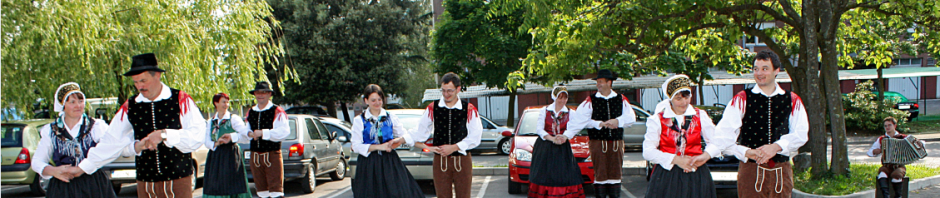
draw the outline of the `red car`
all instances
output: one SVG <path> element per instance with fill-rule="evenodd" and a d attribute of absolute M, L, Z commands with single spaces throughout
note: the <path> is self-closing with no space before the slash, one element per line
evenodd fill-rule
<path fill-rule="evenodd" d="M 512 135 L 512 150 L 509 156 L 509 182 L 508 192 L 511 194 L 519 194 L 524 192 L 529 181 L 529 167 L 531 166 L 532 152 L 536 138 L 539 138 L 536 131 L 537 124 L 545 124 L 538 121 L 538 115 L 542 108 L 540 107 L 529 107 L 524 111 L 518 124 L 516 125 L 515 134 L 503 134 L 507 136 Z M 570 140 L 573 154 L 581 171 L 582 179 L 586 185 L 594 182 L 594 174 L 593 165 L 590 159 L 590 154 L 588 144 L 587 130 L 583 130 Z M 574 109 L 571 105 L 568 109 Z M 508 131 L 503 133 L 509 133 Z"/>

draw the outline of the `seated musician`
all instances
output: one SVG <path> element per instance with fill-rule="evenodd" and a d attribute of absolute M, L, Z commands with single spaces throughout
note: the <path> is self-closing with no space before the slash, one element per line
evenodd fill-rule
<path fill-rule="evenodd" d="M 890 176 L 891 188 L 896 189 L 894 198 L 895 197 L 901 197 L 901 192 L 897 189 L 901 189 L 901 183 L 906 174 L 906 167 L 902 164 L 885 163 L 885 159 L 882 154 L 882 167 L 879 170 L 877 178 L 884 198 L 890 197 L 888 187 L 888 181 Z M 893 117 L 888 117 L 883 120 L 885 135 L 879 137 L 872 145 L 867 154 L 871 157 L 878 157 L 883 151 L 881 143 L 883 138 L 895 138 L 902 139 L 907 137 L 907 135 L 899 133 L 896 129 L 898 120 Z M 924 143 L 921 139 L 920 144 L 923 145 Z"/>

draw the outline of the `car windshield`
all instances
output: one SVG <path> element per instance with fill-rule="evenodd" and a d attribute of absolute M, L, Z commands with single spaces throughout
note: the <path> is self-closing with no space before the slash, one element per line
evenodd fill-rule
<path fill-rule="evenodd" d="M 22 146 L 22 136 L 24 125 L 6 124 L 2 124 L 2 147 L 18 147 Z"/>
<path fill-rule="evenodd" d="M 407 131 L 414 131 L 417 126 L 420 120 L 421 115 L 417 114 L 396 114 L 403 126 Z"/>
<path fill-rule="evenodd" d="M 539 111 L 526 111 L 520 123 L 517 133 L 517 135 L 522 136 L 537 136 L 536 126 L 541 123 L 538 120 L 538 115 Z M 587 129 L 583 129 L 575 136 L 587 136 Z"/>

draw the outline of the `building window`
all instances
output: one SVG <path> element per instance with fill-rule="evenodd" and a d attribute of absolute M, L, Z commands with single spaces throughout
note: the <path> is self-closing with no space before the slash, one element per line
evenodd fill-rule
<path fill-rule="evenodd" d="M 927 63 L 928 66 L 932 66 L 936 65 L 936 59 L 935 59 L 931 57 L 932 58 L 928 58 Z"/>
<path fill-rule="evenodd" d="M 922 64 L 923 58 L 903 58 L 901 59 L 894 59 L 895 66 L 898 67 L 920 67 Z"/>

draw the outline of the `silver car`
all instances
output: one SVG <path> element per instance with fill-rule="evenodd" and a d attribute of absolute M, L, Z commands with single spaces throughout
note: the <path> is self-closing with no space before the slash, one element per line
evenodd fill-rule
<path fill-rule="evenodd" d="M 638 148 L 642 147 L 642 145 L 646 131 L 646 121 L 652 115 L 638 106 L 631 105 L 635 113 L 636 117 L 636 122 L 629 126 L 625 128 L 623 136 L 624 144 L 625 147 L 633 147 Z"/>

